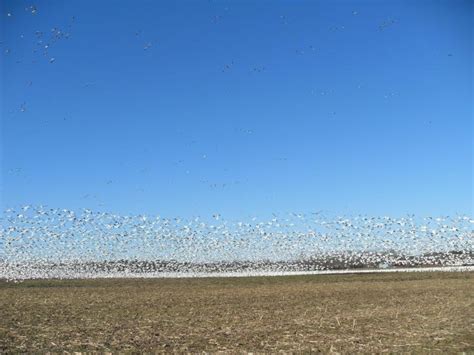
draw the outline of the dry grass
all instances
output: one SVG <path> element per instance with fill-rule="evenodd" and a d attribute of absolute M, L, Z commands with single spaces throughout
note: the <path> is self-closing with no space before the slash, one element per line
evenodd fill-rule
<path fill-rule="evenodd" d="M 401 274 L 271 277 L 265 278 L 211 279 L 95 280 L 71 281 L 31 281 L 18 284 L 0 282 L 0 352 L 34 351 L 134 350 L 175 351 L 281 351 L 394 352 L 454 352 L 474 350 L 474 273 L 414 273 Z"/>

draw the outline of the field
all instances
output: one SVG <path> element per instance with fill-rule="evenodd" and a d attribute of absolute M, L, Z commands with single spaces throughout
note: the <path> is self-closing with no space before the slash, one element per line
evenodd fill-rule
<path fill-rule="evenodd" d="M 19 284 L 0 281 L 0 352 L 39 351 L 67 351 L 150 350 L 168 352 L 225 351 L 272 352 L 276 351 L 353 352 L 418 352 L 431 351 L 445 352 L 474 351 L 474 273 L 422 273 L 235 278 L 181 279 L 131 279 L 27 281 Z"/>

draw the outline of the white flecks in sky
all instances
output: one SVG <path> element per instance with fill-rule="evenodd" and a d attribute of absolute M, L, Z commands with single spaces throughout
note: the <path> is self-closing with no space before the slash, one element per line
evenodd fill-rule
<path fill-rule="evenodd" d="M 37 9 L 35 5 L 33 5 L 26 7 L 25 10 L 26 11 L 30 12 L 32 15 L 36 15 L 37 11 Z"/>
<path fill-rule="evenodd" d="M 390 27 L 394 25 L 397 21 L 393 19 L 386 19 L 388 20 L 384 20 L 378 27 L 380 31 L 383 31 Z"/>
<path fill-rule="evenodd" d="M 234 65 L 234 61 L 233 60 L 229 63 L 224 65 L 223 70 L 222 68 L 222 72 L 224 72 L 228 71 L 232 69 Z"/>
<path fill-rule="evenodd" d="M 392 98 L 396 96 L 396 93 L 394 92 L 390 92 L 385 94 L 384 95 L 384 99 L 386 99 L 387 100 Z"/>
<path fill-rule="evenodd" d="M 237 129 L 237 131 L 247 135 L 250 135 L 254 133 L 252 129 L 244 128 L 241 128 Z"/>
<path fill-rule="evenodd" d="M 143 49 L 145 50 L 149 50 L 147 49 L 151 48 L 152 44 L 151 42 L 147 42 L 144 46 Z"/>

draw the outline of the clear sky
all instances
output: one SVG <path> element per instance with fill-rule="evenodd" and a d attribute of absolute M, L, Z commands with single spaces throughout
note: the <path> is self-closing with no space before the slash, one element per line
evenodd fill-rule
<path fill-rule="evenodd" d="M 323 210 L 346 214 L 399 215 L 409 213 L 432 215 L 460 213 L 473 214 L 473 130 L 472 119 L 473 1 L 97 1 L 88 0 L 28 2 L 8 0 L 0 2 L 2 203 L 2 208 L 28 204 L 75 209 L 82 207 L 118 213 L 142 213 L 175 216 L 207 215 L 218 212 L 228 218 L 286 212 Z"/>

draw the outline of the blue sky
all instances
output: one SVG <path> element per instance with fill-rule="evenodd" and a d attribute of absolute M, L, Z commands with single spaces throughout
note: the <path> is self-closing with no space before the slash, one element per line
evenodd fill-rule
<path fill-rule="evenodd" d="M 207 215 L 217 212 L 229 218 L 293 211 L 327 211 L 346 214 L 401 215 L 407 213 L 430 215 L 461 213 L 473 214 L 472 38 L 473 4 L 467 1 L 60 1 L 30 1 L 1 1 L 1 100 L 2 208 L 34 203 L 70 209 L 88 208 L 126 214 L 141 213 L 175 216 Z"/>

